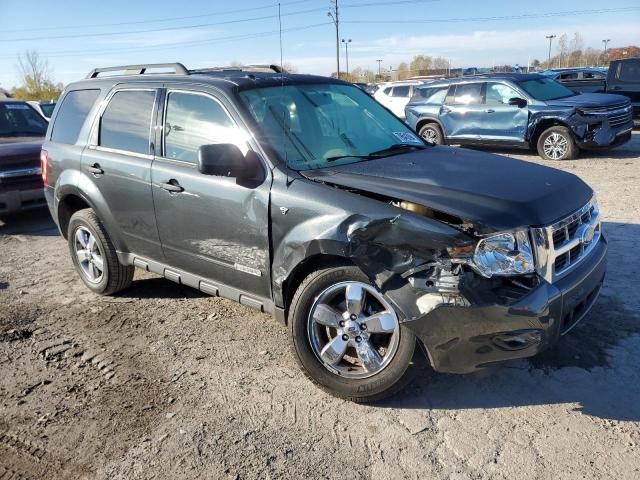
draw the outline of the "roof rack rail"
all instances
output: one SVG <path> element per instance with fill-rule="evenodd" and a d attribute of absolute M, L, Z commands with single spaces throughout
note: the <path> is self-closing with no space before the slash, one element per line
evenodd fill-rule
<path fill-rule="evenodd" d="M 88 74 L 86 78 L 97 78 L 100 74 L 105 72 L 124 71 L 126 75 L 140 75 L 145 74 L 148 69 L 155 69 L 160 68 L 169 69 L 173 69 L 175 74 L 184 75 L 189 75 L 189 71 L 182 63 L 161 63 L 157 64 L 148 64 L 128 65 L 99 68 L 95 68 Z"/>
<path fill-rule="evenodd" d="M 271 71 L 277 73 L 288 73 L 286 70 L 279 66 L 274 64 L 269 65 L 263 64 L 257 64 L 255 65 L 222 66 L 220 67 L 210 67 L 199 69 L 189 70 L 189 73 L 193 74 L 200 73 L 223 72 L 258 72 Z"/>

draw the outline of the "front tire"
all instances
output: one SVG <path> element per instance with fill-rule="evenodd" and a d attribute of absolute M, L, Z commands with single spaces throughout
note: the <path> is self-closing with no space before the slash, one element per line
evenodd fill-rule
<path fill-rule="evenodd" d="M 74 265 L 82 280 L 89 289 L 101 295 L 111 295 L 125 289 L 131 284 L 134 273 L 134 267 L 123 265 L 119 262 L 115 249 L 106 230 L 95 213 L 92 209 L 82 209 L 73 214 L 69 222 L 67 237 L 71 255 Z"/>
<path fill-rule="evenodd" d="M 325 391 L 335 396 L 359 403 L 374 402 L 394 394 L 406 385 L 411 378 L 410 365 L 414 354 L 416 339 L 412 332 L 400 324 L 398 315 L 382 293 L 375 288 L 361 270 L 356 267 L 337 267 L 317 271 L 309 275 L 298 288 L 292 300 L 289 311 L 289 325 L 294 356 L 307 377 Z"/>
<path fill-rule="evenodd" d="M 555 126 L 549 128 L 542 133 L 538 139 L 537 144 L 537 149 L 538 153 L 543 159 L 556 161 L 571 160 L 577 158 L 579 151 L 570 132 L 566 127 L 560 126 Z"/>

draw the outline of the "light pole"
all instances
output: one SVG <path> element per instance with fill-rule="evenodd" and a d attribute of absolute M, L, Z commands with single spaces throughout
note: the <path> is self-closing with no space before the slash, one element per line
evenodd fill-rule
<path fill-rule="evenodd" d="M 381 74 L 381 64 L 383 60 L 381 59 L 377 59 L 376 61 L 378 64 L 378 76 L 382 75 Z"/>
<path fill-rule="evenodd" d="M 545 38 L 549 40 L 548 60 L 547 67 L 548 69 L 551 68 L 551 47 L 553 38 L 556 38 L 556 35 L 547 35 Z"/>
<path fill-rule="evenodd" d="M 602 41 L 604 45 L 604 50 L 603 54 L 605 62 L 606 62 L 607 58 L 607 51 L 608 43 L 612 40 L 610 39 L 603 39 Z"/>
<path fill-rule="evenodd" d="M 339 37 L 339 19 L 338 4 L 338 0 L 330 0 L 331 6 L 330 11 L 326 14 L 332 18 L 336 31 L 336 62 L 337 68 L 336 73 L 338 80 L 340 77 L 340 55 L 339 50 L 340 46 Z"/>
<path fill-rule="evenodd" d="M 352 39 L 345 40 L 343 37 L 342 41 L 345 45 L 346 59 L 346 72 L 348 77 L 349 75 L 349 65 L 348 48 L 348 44 L 352 42 Z"/>

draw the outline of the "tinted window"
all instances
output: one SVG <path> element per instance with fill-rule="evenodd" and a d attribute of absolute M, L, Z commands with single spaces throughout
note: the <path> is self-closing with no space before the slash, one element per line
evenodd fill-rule
<path fill-rule="evenodd" d="M 578 79 L 578 72 L 570 72 L 566 73 L 560 74 L 558 78 L 561 80 L 569 80 Z"/>
<path fill-rule="evenodd" d="M 390 95 L 391 93 L 392 87 L 388 87 L 382 91 L 386 95 Z"/>
<path fill-rule="evenodd" d="M 48 125 L 47 123 L 31 106 L 24 102 L 0 102 L 0 137 L 37 136 L 44 136 Z"/>
<path fill-rule="evenodd" d="M 242 148 L 242 143 L 239 137 L 239 130 L 219 103 L 207 96 L 177 92 L 171 92 L 168 98 L 164 132 L 165 157 L 196 163 L 200 145 L 220 143 L 236 143 Z"/>
<path fill-rule="evenodd" d="M 489 82 L 487 84 L 486 95 L 486 99 L 485 103 L 491 105 L 504 105 L 508 104 L 510 99 L 513 98 L 522 97 L 514 89 L 507 85 L 501 83 L 497 83 Z"/>
<path fill-rule="evenodd" d="M 55 103 L 51 103 L 49 104 L 41 104 L 40 107 L 42 111 L 47 118 L 50 118 L 52 114 L 55 107 Z"/>
<path fill-rule="evenodd" d="M 421 88 L 414 88 L 414 92 L 412 98 L 412 103 L 417 101 L 423 103 L 441 104 L 443 102 L 449 87 L 423 87 Z"/>
<path fill-rule="evenodd" d="M 398 87 L 393 87 L 392 96 L 395 97 L 407 97 L 409 96 L 410 86 L 396 86 Z"/>
<path fill-rule="evenodd" d="M 80 131 L 101 90 L 75 90 L 68 93 L 64 98 L 57 115 L 53 127 L 51 141 L 68 144 L 76 144 Z"/>
<path fill-rule="evenodd" d="M 586 79 L 600 79 L 605 78 L 605 75 L 603 73 L 595 72 L 583 72 L 583 78 Z"/>
<path fill-rule="evenodd" d="M 105 147 L 137 153 L 149 154 L 149 140 L 152 114 L 155 97 L 155 91 L 119 91 L 114 94 L 102 116 L 100 130 L 99 145 Z"/>
<path fill-rule="evenodd" d="M 455 90 L 452 97 L 450 94 L 447 99 L 447 103 L 454 104 L 461 104 L 465 105 L 478 104 L 482 103 L 482 89 L 483 83 L 471 83 L 469 84 L 460 84 L 455 86 Z"/>
<path fill-rule="evenodd" d="M 619 63 L 617 70 L 617 79 L 622 81 L 629 82 L 640 82 L 640 60 L 626 60 Z"/>

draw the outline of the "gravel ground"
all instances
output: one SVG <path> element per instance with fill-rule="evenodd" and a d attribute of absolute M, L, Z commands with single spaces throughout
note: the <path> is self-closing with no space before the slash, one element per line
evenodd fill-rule
<path fill-rule="evenodd" d="M 84 288 L 73 269 L 65 241 L 59 237 L 46 212 L 33 212 L 0 223 L 0 479 L 84 478 L 111 479 L 152 478 L 347 478 L 404 479 L 432 478 L 519 479 L 595 478 L 640 479 L 640 304 L 640 132 L 635 132 L 632 142 L 613 151 L 585 155 L 579 160 L 552 165 L 574 173 L 592 185 L 598 194 L 610 243 L 609 270 L 605 288 L 592 313 L 552 351 L 531 360 L 522 360 L 467 376 L 437 375 L 418 365 L 418 380 L 399 397 L 375 406 L 360 406 L 330 397 L 306 381 L 289 354 L 286 331 L 269 317 L 223 299 L 210 297 L 139 271 L 132 287 L 118 297 L 97 297 Z M 516 151 L 501 153 L 539 163 L 539 158 Z"/>

